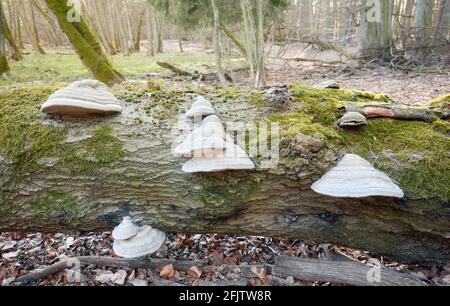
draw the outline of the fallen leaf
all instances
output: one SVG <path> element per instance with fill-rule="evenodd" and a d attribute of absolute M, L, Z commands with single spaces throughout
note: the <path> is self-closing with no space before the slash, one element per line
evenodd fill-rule
<path fill-rule="evenodd" d="M 102 283 L 110 283 L 112 280 L 113 274 L 114 276 L 113 272 L 109 271 L 99 271 L 97 274 L 97 275 L 95 278 L 96 281 Z"/>
<path fill-rule="evenodd" d="M 160 272 L 160 276 L 164 278 L 169 279 L 175 275 L 175 271 L 173 265 L 171 264 L 164 266 Z"/>
<path fill-rule="evenodd" d="M 224 259 L 224 263 L 230 265 L 236 265 L 238 262 L 237 258 L 233 256 L 229 256 Z"/>
<path fill-rule="evenodd" d="M 6 252 L 11 251 L 14 249 L 17 244 L 17 242 L 15 241 L 5 241 L 7 242 L 0 243 L 0 249 L 2 252 Z"/>
<path fill-rule="evenodd" d="M 143 287 L 148 286 L 148 282 L 146 280 L 142 280 L 136 279 L 130 282 L 133 286 L 139 287 Z"/>
<path fill-rule="evenodd" d="M 3 254 L 2 253 L 2 258 L 6 260 L 12 260 L 19 256 L 20 251 L 13 251 L 15 252 L 11 252 Z"/>
<path fill-rule="evenodd" d="M 249 283 L 250 283 L 250 286 L 261 286 L 262 284 L 261 280 L 256 278 L 252 278 L 254 279 L 251 279 Z"/>
<path fill-rule="evenodd" d="M 202 273 L 202 271 L 197 267 L 195 266 L 191 266 L 186 272 L 186 277 L 188 281 L 193 282 L 197 280 L 201 277 Z"/>
<path fill-rule="evenodd" d="M 215 250 L 211 252 L 211 257 L 213 265 L 219 266 L 224 264 L 224 257 L 223 253 L 219 252 L 216 250 Z"/>
<path fill-rule="evenodd" d="M 254 274 L 258 276 L 258 277 L 262 282 L 264 286 L 269 286 L 271 285 L 271 281 L 269 276 L 268 275 L 267 271 L 263 268 L 259 268 L 255 266 L 253 266 L 252 265 L 251 270 Z"/>
<path fill-rule="evenodd" d="M 6 269 L 2 267 L 0 267 L 0 283 L 1 285 L 3 281 L 6 277 L 7 273 L 6 274 Z"/>
<path fill-rule="evenodd" d="M 124 285 L 126 277 L 127 277 L 127 272 L 124 270 L 119 270 L 112 276 L 111 280 L 114 284 L 123 285 Z"/>

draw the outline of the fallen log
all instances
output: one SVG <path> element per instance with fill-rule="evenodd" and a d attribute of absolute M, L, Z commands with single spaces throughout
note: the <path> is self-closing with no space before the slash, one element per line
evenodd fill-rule
<path fill-rule="evenodd" d="M 450 110 L 444 111 L 433 110 L 426 108 L 402 106 L 403 105 L 387 105 L 374 104 L 370 105 L 357 106 L 353 105 L 346 106 L 341 108 L 341 111 L 350 112 L 358 112 L 362 114 L 368 118 L 389 118 L 407 120 L 418 120 L 428 122 L 432 122 L 437 118 L 445 120 L 450 118 Z"/>
<path fill-rule="evenodd" d="M 179 68 L 171 64 L 166 62 L 162 62 L 158 61 L 157 64 L 158 65 L 163 68 L 167 69 L 178 75 L 185 76 L 193 76 L 193 74 L 189 72 L 182 70 Z"/>
<path fill-rule="evenodd" d="M 446 184 L 449 163 L 446 136 L 434 131 L 432 126 L 422 122 L 409 122 L 401 126 L 401 138 L 396 138 L 395 124 L 387 122 L 383 129 L 376 129 L 383 121 L 368 126 L 365 130 L 371 137 L 361 137 L 355 132 L 334 130 L 334 118 L 328 119 L 327 107 L 316 88 L 302 89 L 302 95 L 312 92 L 310 99 L 314 98 L 313 110 L 306 110 L 301 99 L 285 109 L 276 109 L 268 103 L 243 96 L 223 101 L 219 95 L 209 96 L 223 121 L 278 122 L 282 125 L 279 162 L 270 169 L 189 175 L 180 171 L 185 159 L 174 157 L 171 152 L 178 119 L 196 96 L 191 93 L 168 92 L 137 96 L 134 92 L 117 92 L 125 110 L 118 116 L 90 118 L 69 118 L 49 117 L 39 112 L 39 107 L 56 88 L 50 87 L 7 89 L 0 97 L 0 230 L 24 230 L 48 232 L 93 231 L 109 230 L 118 224 L 124 215 L 130 215 L 140 224 L 148 224 L 168 232 L 251 234 L 306 239 L 363 249 L 402 261 L 426 264 L 446 263 L 450 261 L 450 209 Z M 400 185 L 407 195 L 404 199 L 376 197 L 353 199 L 326 197 L 313 192 L 310 188 L 344 153 L 358 152 L 367 158 L 372 156 Z M 409 147 L 412 160 L 404 162 L 396 156 L 397 146 L 403 159 Z M 385 151 L 389 153 L 384 160 L 379 158 Z M 336 136 L 346 139 L 342 144 Z M 261 158 L 255 157 L 256 163 L 260 164 Z M 324 104 L 324 108 L 310 113 Z"/>
<path fill-rule="evenodd" d="M 374 267 L 361 264 L 356 262 L 346 261 L 331 261 L 315 259 L 292 257 L 284 256 L 280 256 L 276 261 L 272 269 L 272 274 L 276 276 L 283 277 L 292 276 L 301 280 L 312 281 L 331 282 L 337 284 L 341 284 L 357 286 L 422 286 L 427 285 L 418 278 L 406 273 L 402 273 L 379 267 L 380 279 L 370 279 L 371 271 Z"/>
<path fill-rule="evenodd" d="M 29 273 L 16 278 L 12 283 L 22 283 L 22 284 L 43 279 L 60 272 L 68 268 L 72 268 L 76 262 L 81 266 L 89 266 L 110 267 L 129 270 L 142 269 L 161 269 L 165 266 L 170 264 L 173 265 L 174 269 L 180 271 L 186 271 L 194 266 L 202 270 L 203 273 L 218 271 L 226 273 L 239 269 L 243 278 L 254 278 L 257 276 L 252 272 L 252 268 L 265 268 L 271 270 L 271 265 L 224 265 L 220 266 L 208 265 L 202 261 L 186 261 L 145 257 L 128 259 L 114 257 L 88 256 L 80 256 L 61 261 L 42 269 L 38 269 Z"/>

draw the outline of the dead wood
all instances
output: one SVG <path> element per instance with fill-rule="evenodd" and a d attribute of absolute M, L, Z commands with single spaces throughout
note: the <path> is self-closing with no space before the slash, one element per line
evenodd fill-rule
<path fill-rule="evenodd" d="M 410 107 L 403 105 L 377 105 L 372 105 L 356 106 L 352 105 L 341 107 L 340 110 L 344 112 L 358 112 L 362 114 L 368 118 L 375 118 L 380 117 L 397 119 L 410 120 L 416 120 L 430 122 L 434 121 L 436 117 L 445 120 L 450 118 L 450 111 L 441 111 L 433 110 L 426 108 Z"/>
<path fill-rule="evenodd" d="M 373 269 L 374 267 L 355 262 L 345 261 L 332 261 L 316 259 L 292 257 L 286 256 L 280 256 L 273 267 L 272 274 L 279 277 L 285 277 L 292 276 L 298 279 L 309 281 L 314 281 L 329 282 L 357 286 L 423 286 L 427 284 L 413 276 L 408 274 L 380 268 L 380 281 L 368 282 L 367 276 L 370 269 Z"/>

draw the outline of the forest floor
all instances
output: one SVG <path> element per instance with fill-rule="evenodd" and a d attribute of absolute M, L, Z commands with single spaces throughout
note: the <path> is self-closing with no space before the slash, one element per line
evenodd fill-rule
<path fill-rule="evenodd" d="M 298 83 L 313 85 L 320 83 L 326 80 L 337 80 L 342 88 L 388 94 L 393 100 L 401 103 L 412 104 L 422 103 L 439 97 L 449 93 L 450 83 L 450 69 L 441 67 L 427 68 L 395 69 L 391 67 L 381 66 L 372 61 L 363 66 L 351 61 L 340 62 L 343 58 L 333 51 L 319 51 L 300 45 L 294 45 L 284 52 L 282 58 L 274 56 L 280 53 L 274 49 L 269 57 L 268 72 L 268 85 L 274 85 Z M 176 41 L 165 41 L 165 52 L 151 56 L 147 56 L 144 45 L 141 52 L 132 54 L 128 56 L 117 55 L 110 57 L 114 67 L 122 73 L 128 81 L 144 81 L 149 78 L 156 79 L 160 78 L 169 80 L 170 86 L 185 87 L 186 81 L 175 80 L 169 79 L 173 74 L 157 65 L 156 61 L 167 62 L 173 64 L 184 70 L 193 73 L 210 73 L 215 71 L 214 66 L 215 58 L 212 50 L 204 49 L 201 44 L 185 42 L 183 54 L 178 51 L 178 45 Z M 90 77 L 88 71 L 82 64 L 74 52 L 69 49 L 49 49 L 46 55 L 37 55 L 28 50 L 24 60 L 19 62 L 10 61 L 11 73 L 7 76 L 0 77 L 0 88 L 13 86 L 66 83 Z M 248 72 L 242 71 L 235 73 L 229 73 L 234 77 L 235 81 L 233 85 L 244 88 L 249 88 Z M 237 57 L 232 57 L 226 66 L 230 69 L 238 69 L 244 67 L 244 59 Z M 295 58 L 311 59 L 315 61 L 296 61 Z"/>
<path fill-rule="evenodd" d="M 272 264 L 280 254 L 305 258 L 317 258 L 329 260 L 352 260 L 364 263 L 371 258 L 376 258 L 388 269 L 411 274 L 432 285 L 450 285 L 450 264 L 444 267 L 422 267 L 415 265 L 406 265 L 381 257 L 373 257 L 370 253 L 332 245 L 314 243 L 310 241 L 294 240 L 252 236 L 198 235 L 170 234 L 164 245 L 154 257 L 184 261 L 202 261 L 218 268 L 204 273 L 200 268 L 193 267 L 186 271 L 178 271 L 169 265 L 157 270 L 143 269 L 108 268 L 90 265 L 81 269 L 82 279 L 79 283 L 68 268 L 42 280 L 27 283 L 22 285 L 59 286 L 71 286 L 116 285 L 137 286 L 160 285 L 162 281 L 154 282 L 154 275 L 161 279 L 166 280 L 165 285 L 238 285 L 247 286 L 274 285 L 269 278 L 270 272 L 255 271 L 254 275 L 242 275 L 238 269 L 224 271 L 226 265 L 249 265 Z M 11 232 L 9 233 L 0 233 L 0 285 L 10 285 L 14 279 L 37 269 L 45 268 L 57 262 L 76 256 L 114 256 L 112 245 L 113 240 L 110 232 L 81 235 L 49 234 Z M 279 281 L 276 285 L 295 286 L 332 286 L 337 284 L 326 282 L 314 282 L 288 277 Z"/>
<path fill-rule="evenodd" d="M 327 80 L 337 80 L 342 88 L 386 93 L 397 102 L 414 104 L 428 101 L 449 93 L 450 85 L 449 70 L 440 68 L 408 71 L 386 67 L 371 63 L 361 66 L 351 62 L 335 63 L 340 58 L 335 54 L 323 54 L 312 50 L 306 51 L 299 47 L 283 54 L 284 59 L 274 58 L 269 61 L 268 72 L 268 85 L 299 83 L 314 85 Z M 274 238 L 247 236 L 243 237 L 212 235 L 193 235 L 171 234 L 157 257 L 181 260 L 204 260 L 214 265 L 273 263 L 279 255 L 288 255 L 306 258 L 327 258 L 331 254 L 365 263 L 372 255 L 363 251 L 299 240 L 292 241 Z M 76 235 L 10 232 L 0 234 L 0 285 L 7 285 L 15 278 L 36 269 L 43 268 L 68 257 L 89 255 L 114 256 L 112 249 L 112 239 L 110 233 L 93 233 L 86 235 Z M 180 53 L 176 50 L 177 44 L 172 41 L 166 43 L 167 52 L 150 57 L 143 52 L 125 57 L 120 55 L 112 57 L 113 65 L 130 81 L 145 82 L 149 79 L 162 79 L 170 86 L 187 88 L 187 83 L 199 84 L 192 80 L 170 78 L 172 73 L 156 65 L 156 61 L 170 62 L 187 71 L 205 73 L 214 71 L 214 54 L 198 44 L 185 44 L 185 53 Z M 89 77 L 88 71 L 84 68 L 75 54 L 67 49 L 57 50 L 47 50 L 49 54 L 44 56 L 28 54 L 22 62 L 11 62 L 11 73 L 7 76 L 0 77 L 0 93 L 3 88 L 29 85 L 66 83 Z M 199 274 L 167 269 L 160 275 L 176 284 L 201 285 L 215 284 L 248 285 L 268 284 L 260 276 L 244 277 L 235 271 L 224 272 L 220 270 Z M 139 269 L 133 271 L 89 266 L 82 269 L 83 279 L 81 285 L 152 285 L 151 270 Z M 398 263 L 383 257 L 376 257 L 389 269 L 412 273 L 434 285 L 450 285 L 450 263 L 445 267 L 423 267 Z M 66 270 L 32 284 L 37 285 L 78 285 Z M 249 87 L 247 72 L 236 72 L 233 76 L 238 87 Z M 310 282 L 289 278 L 284 280 L 284 285 L 335 285 L 330 283 Z M 244 62 L 242 58 L 232 58 L 231 63 L 232 69 L 242 67 Z M 320 61 L 296 61 L 296 56 Z"/>

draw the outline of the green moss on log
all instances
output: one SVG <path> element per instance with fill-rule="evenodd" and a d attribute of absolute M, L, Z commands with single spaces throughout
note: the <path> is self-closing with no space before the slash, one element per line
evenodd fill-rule
<path fill-rule="evenodd" d="M 96 170 L 107 166 L 124 156 L 122 145 L 113 135 L 113 127 L 106 125 L 94 129 L 92 138 L 74 143 L 64 143 L 68 132 L 63 128 L 44 125 L 42 121 L 46 116 L 39 111 L 41 104 L 58 88 L 54 87 L 26 87 L 18 89 L 10 89 L 0 95 L 0 151 L 5 155 L 12 165 L 12 175 L 11 182 L 19 180 L 22 175 L 42 168 L 38 161 L 47 157 L 56 157 L 61 159 L 55 166 L 74 174 L 91 174 Z"/>
<path fill-rule="evenodd" d="M 360 130 L 352 131 L 340 131 L 341 140 L 335 143 L 346 148 L 346 151 L 358 154 L 370 160 L 374 160 L 377 168 L 386 172 L 399 183 L 410 198 L 437 198 L 445 202 L 450 201 L 450 189 L 448 185 L 450 181 L 450 141 L 447 135 L 432 124 L 416 121 L 406 121 L 386 119 L 370 120 L 368 126 Z"/>
<path fill-rule="evenodd" d="M 448 137 L 449 125 L 448 121 L 438 120 L 431 123 L 416 121 L 407 121 L 384 119 L 371 119 L 367 127 L 351 131 L 338 128 L 335 124 L 340 115 L 337 107 L 354 103 L 363 104 L 374 103 L 392 103 L 388 96 L 363 92 L 329 89 L 317 89 L 301 85 L 294 85 L 290 87 L 294 105 L 297 109 L 290 112 L 273 115 L 269 120 L 280 123 L 282 137 L 294 137 L 300 133 L 324 139 L 328 145 L 341 149 L 342 153 L 355 153 L 374 161 L 377 168 L 387 173 L 399 183 L 410 198 L 435 198 L 445 202 L 450 201 L 450 189 L 448 185 L 450 178 L 450 141 Z M 434 101 L 434 105 L 446 103 L 448 96 L 444 96 Z"/>
<path fill-rule="evenodd" d="M 93 137 L 73 145 L 66 145 L 67 149 L 65 154 L 62 159 L 63 168 L 68 170 L 72 174 L 92 174 L 97 170 L 106 167 L 110 165 L 124 156 L 123 146 L 122 145 L 113 134 L 113 128 L 108 125 L 104 125 L 93 130 Z"/>
<path fill-rule="evenodd" d="M 58 155 L 62 148 L 61 144 L 65 136 L 65 131 L 61 129 L 48 126 L 41 124 L 39 108 L 42 103 L 57 88 L 51 87 L 37 87 L 33 88 L 25 88 L 8 90 L 0 95 L 0 149 L 10 161 L 13 168 L 12 172 L 15 177 L 26 171 L 31 171 L 39 167 L 35 161 L 45 157 Z"/>
<path fill-rule="evenodd" d="M 30 203 L 30 207 L 33 214 L 33 218 L 43 222 L 49 222 L 55 220 L 60 224 L 65 224 L 69 225 L 78 220 L 82 217 L 82 211 L 79 199 L 72 195 L 59 191 L 50 191 L 42 197 Z"/>

